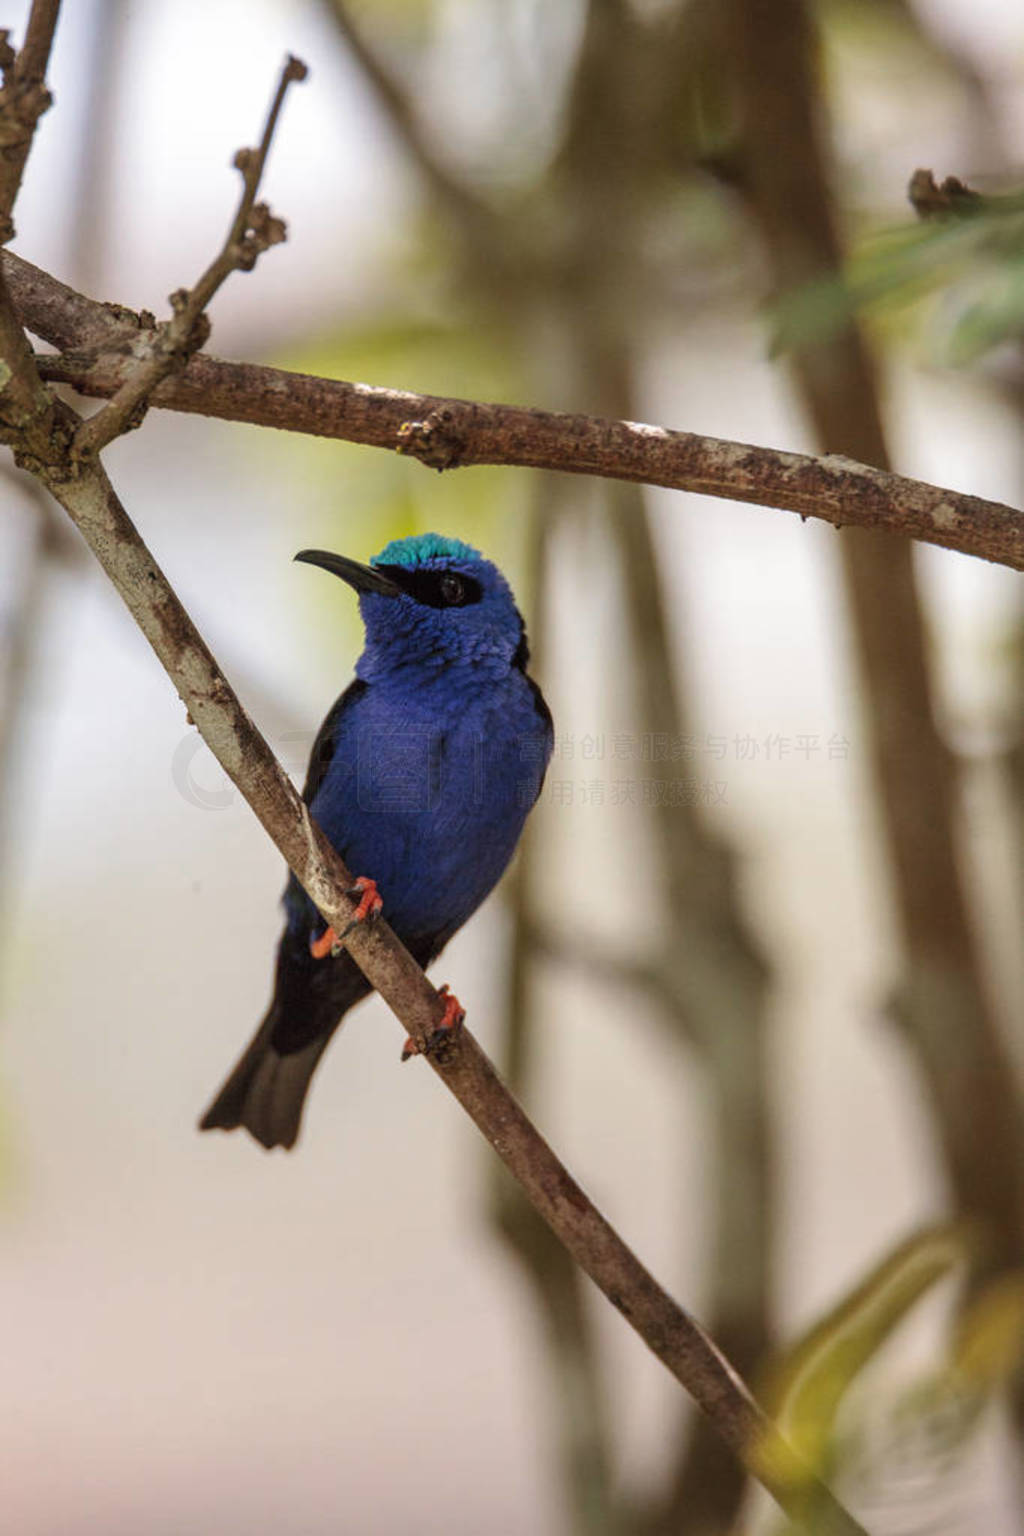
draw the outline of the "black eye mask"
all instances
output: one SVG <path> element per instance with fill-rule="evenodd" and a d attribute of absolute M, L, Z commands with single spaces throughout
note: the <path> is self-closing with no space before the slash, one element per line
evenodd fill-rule
<path fill-rule="evenodd" d="M 484 592 L 479 582 L 461 572 L 426 568 L 411 568 L 399 565 L 375 565 L 374 570 L 389 579 L 405 593 L 421 604 L 438 609 L 469 606 L 481 601 Z"/>

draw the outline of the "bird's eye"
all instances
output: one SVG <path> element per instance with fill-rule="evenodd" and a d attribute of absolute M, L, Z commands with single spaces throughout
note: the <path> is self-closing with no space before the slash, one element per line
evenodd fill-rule
<path fill-rule="evenodd" d="M 466 593 L 464 582 L 460 576 L 451 572 L 446 572 L 442 577 L 440 583 L 440 593 L 445 605 L 450 606 L 458 606 L 464 602 Z"/>

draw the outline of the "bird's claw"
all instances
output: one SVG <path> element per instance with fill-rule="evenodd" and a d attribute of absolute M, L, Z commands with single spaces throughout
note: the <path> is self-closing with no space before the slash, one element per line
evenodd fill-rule
<path fill-rule="evenodd" d="M 404 1044 L 401 1057 L 403 1062 L 418 1054 L 431 1055 L 452 1039 L 464 1020 L 465 1012 L 457 997 L 450 991 L 448 985 L 444 983 L 439 990 L 439 995 L 444 1001 L 444 1011 L 442 1017 L 428 1038 L 423 1052 L 413 1037 L 409 1037 Z"/>
<path fill-rule="evenodd" d="M 384 905 L 375 881 L 369 877 L 358 877 L 346 894 L 353 899 L 359 896 L 360 900 L 352 917 L 339 937 L 343 939 L 361 923 L 374 921 L 381 915 Z"/>
<path fill-rule="evenodd" d="M 322 959 L 328 955 L 335 957 L 343 952 L 343 941 L 362 922 L 372 922 L 380 916 L 383 910 L 383 902 L 374 879 L 367 877 L 358 877 L 353 886 L 345 893 L 352 899 L 361 897 L 352 918 L 339 935 L 330 925 L 319 938 L 310 941 L 310 953 L 314 959 Z"/>

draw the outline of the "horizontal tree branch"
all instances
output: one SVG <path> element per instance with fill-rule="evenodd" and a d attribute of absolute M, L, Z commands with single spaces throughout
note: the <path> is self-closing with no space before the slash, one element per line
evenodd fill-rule
<path fill-rule="evenodd" d="M 137 332 L 155 329 L 155 316 L 149 311 L 135 311 L 122 305 L 95 301 L 10 251 L 3 254 L 3 274 L 19 317 L 28 329 L 60 349 L 76 350 L 83 354 L 126 346 Z"/>
<path fill-rule="evenodd" d="M 198 355 L 177 376 L 166 379 L 152 392 L 152 406 L 348 441 L 402 453 L 438 470 L 482 464 L 538 468 L 631 481 L 767 506 L 845 526 L 880 529 L 1024 570 L 1024 511 L 873 468 L 839 455 L 816 456 L 772 449 L 645 424 L 405 392 Z M 84 395 L 109 398 L 122 388 L 136 366 L 134 352 L 147 341 L 147 316 L 87 299 L 11 253 L 4 254 L 4 272 L 22 324 L 63 352 L 36 357 L 42 378 L 70 385 Z"/>

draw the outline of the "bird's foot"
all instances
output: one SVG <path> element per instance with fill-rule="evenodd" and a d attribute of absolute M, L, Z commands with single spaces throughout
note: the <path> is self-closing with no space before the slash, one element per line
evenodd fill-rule
<path fill-rule="evenodd" d="M 319 938 L 310 940 L 310 953 L 314 959 L 322 959 L 328 955 L 335 956 L 341 953 L 344 939 L 361 923 L 375 920 L 383 910 L 383 902 L 374 879 L 367 877 L 358 877 L 353 886 L 346 893 L 350 898 L 361 897 L 351 919 L 339 935 L 330 925 Z"/>
<path fill-rule="evenodd" d="M 465 1012 L 456 996 L 450 992 L 448 985 L 444 984 L 439 990 L 439 995 L 444 999 L 444 1012 L 441 1019 L 427 1040 L 425 1054 L 430 1055 L 447 1042 L 454 1038 L 455 1033 L 464 1021 Z M 405 1042 L 401 1058 L 403 1062 L 422 1051 L 419 1046 L 410 1036 Z"/>

